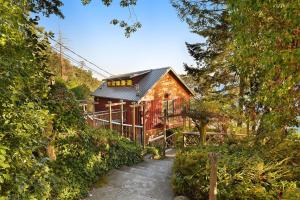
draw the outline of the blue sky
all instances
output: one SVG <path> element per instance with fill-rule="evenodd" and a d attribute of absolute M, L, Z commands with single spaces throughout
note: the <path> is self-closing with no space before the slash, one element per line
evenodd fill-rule
<path fill-rule="evenodd" d="M 113 18 L 128 20 L 129 16 L 129 12 L 127 8 L 120 8 L 116 0 L 114 4 L 108 8 L 102 5 L 99 0 L 94 0 L 89 6 L 83 6 L 79 0 L 64 0 L 64 6 L 62 9 L 66 19 L 61 19 L 55 16 L 48 18 L 41 17 L 40 25 L 55 33 L 61 30 L 66 45 L 80 54 L 113 74 L 117 74 L 146 69 L 170 66 L 174 68 L 176 72 L 183 73 L 183 62 L 192 64 L 193 62 L 186 49 L 185 42 L 201 42 L 203 39 L 189 31 L 188 26 L 178 18 L 176 10 L 170 4 L 169 0 L 138 0 L 138 3 L 134 10 L 138 19 L 142 24 L 142 28 L 137 32 L 133 34 L 130 38 L 126 38 L 122 29 L 116 26 L 111 25 L 110 22 Z"/>

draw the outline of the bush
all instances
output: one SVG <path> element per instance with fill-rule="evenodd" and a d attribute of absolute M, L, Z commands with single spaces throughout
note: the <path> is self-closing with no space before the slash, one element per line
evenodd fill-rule
<path fill-rule="evenodd" d="M 300 195 L 299 186 L 300 175 L 299 166 L 300 166 L 299 155 L 300 144 L 296 140 L 282 141 L 282 144 L 275 150 L 265 149 L 262 146 L 259 150 L 250 145 L 251 142 L 238 144 L 231 142 L 221 146 L 208 146 L 193 148 L 189 148 L 177 153 L 174 165 L 174 173 L 172 181 L 175 192 L 180 195 L 184 195 L 188 196 L 192 199 L 208 199 L 210 166 L 208 156 L 208 152 L 219 152 L 221 156 L 218 162 L 218 199 L 278 199 L 278 196 L 282 194 L 284 199 L 299 199 Z M 287 148 L 292 146 L 294 148 Z"/>
<path fill-rule="evenodd" d="M 121 138 L 111 132 L 104 130 L 95 130 L 87 128 L 89 129 L 81 132 L 71 131 L 65 134 L 60 134 L 55 143 L 55 147 L 57 154 L 57 159 L 50 163 L 53 178 L 51 185 L 53 189 L 52 192 L 52 197 L 55 199 L 77 199 L 87 194 L 92 184 L 109 170 L 113 168 L 118 168 L 124 165 L 131 165 L 141 161 L 142 159 L 142 149 L 138 146 L 124 138 Z"/>
<path fill-rule="evenodd" d="M 79 85 L 71 89 L 71 90 L 74 94 L 76 98 L 76 99 L 80 100 L 84 100 L 88 98 L 90 96 L 91 92 L 87 85 L 83 84 L 81 85 Z"/>
<path fill-rule="evenodd" d="M 80 107 L 73 93 L 68 89 L 63 81 L 61 81 L 57 80 L 55 85 L 52 85 L 49 94 L 48 98 L 46 103 L 50 112 L 50 113 L 54 115 L 54 120 L 53 126 L 54 130 L 61 131 L 65 131 L 70 128 L 74 128 L 81 129 L 81 127 L 84 127 L 83 109 Z"/>
<path fill-rule="evenodd" d="M 142 148 L 124 138 L 119 137 L 114 133 L 110 131 L 94 129 L 90 128 L 85 125 L 81 110 L 73 95 L 65 86 L 63 82 L 59 82 L 52 86 L 49 96 L 45 103 L 47 106 L 31 102 L 16 106 L 8 104 L 5 108 L 1 110 L 3 114 L 0 120 L 0 200 L 7 200 L 48 199 L 67 200 L 78 199 L 86 195 L 91 186 L 97 179 L 105 174 L 108 170 L 126 165 L 130 165 L 142 161 Z"/>
<path fill-rule="evenodd" d="M 162 148 L 153 146 L 147 146 L 144 148 L 143 155 L 151 155 L 151 158 L 154 159 L 158 160 L 163 158 L 163 155 Z"/>

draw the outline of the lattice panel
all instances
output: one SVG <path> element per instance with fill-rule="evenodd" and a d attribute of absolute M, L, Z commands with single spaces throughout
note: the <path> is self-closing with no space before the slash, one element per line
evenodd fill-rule
<path fill-rule="evenodd" d="M 166 147 L 169 148 L 174 148 L 175 146 L 176 139 L 175 134 L 173 134 L 169 136 L 166 138 Z"/>
<path fill-rule="evenodd" d="M 195 134 L 184 134 L 184 146 L 197 146 L 201 144 L 200 136 Z"/>

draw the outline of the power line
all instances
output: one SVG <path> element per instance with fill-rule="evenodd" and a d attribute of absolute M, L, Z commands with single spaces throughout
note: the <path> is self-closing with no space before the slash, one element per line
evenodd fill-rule
<path fill-rule="evenodd" d="M 32 27 L 45 36 L 51 40 L 55 42 L 63 47 L 67 50 L 74 54 L 82 59 L 87 62 L 104 72 L 110 75 L 111 76 L 115 75 L 111 73 L 101 67 L 100 67 L 94 63 L 85 58 L 68 47 L 62 44 L 53 38 L 49 35 L 44 32 L 44 31 L 37 29 L 33 25 L 33 24 L 29 23 L 31 24 L 27 24 Z M 108 76 L 103 76 L 106 77 Z"/>
<path fill-rule="evenodd" d="M 94 63 L 85 58 L 77 53 L 73 50 L 68 47 L 67 47 L 51 37 L 45 34 L 45 36 L 49 38 L 50 39 L 63 47 L 67 50 L 71 52 L 85 61 L 96 67 L 102 71 L 110 75 L 111 77 L 113 74 L 102 68 L 98 66 Z"/>
<path fill-rule="evenodd" d="M 82 65 L 82 63 L 71 56 L 65 53 L 62 53 L 64 56 L 65 57 L 69 60 L 79 65 Z M 85 69 L 86 67 L 87 69 L 92 71 L 100 75 L 105 78 L 108 77 L 102 73 L 97 71 L 92 68 L 88 67 L 89 66 L 84 65 Z M 59 50 L 57 48 L 53 47 L 52 47 L 58 54 L 59 52 Z"/>
<path fill-rule="evenodd" d="M 62 53 L 64 56 L 65 57 L 71 61 L 77 63 L 75 64 L 81 65 L 81 62 L 77 60 L 71 56 L 63 52 Z M 85 69 L 86 67 L 87 69 L 92 71 L 100 75 L 105 78 L 107 78 L 107 76 L 102 73 L 95 70 L 85 65 L 84 64 Z M 61 53 L 59 52 L 61 51 L 56 48 L 52 46 L 52 47 L 57 53 Z"/>

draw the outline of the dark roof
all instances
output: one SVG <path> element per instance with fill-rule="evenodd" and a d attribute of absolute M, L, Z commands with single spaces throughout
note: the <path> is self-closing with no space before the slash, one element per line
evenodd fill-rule
<path fill-rule="evenodd" d="M 141 71 L 129 73 L 118 75 L 114 75 L 109 77 L 109 78 L 103 80 L 111 80 L 115 79 L 128 78 L 132 78 L 146 74 L 150 72 L 152 70 L 145 70 Z"/>
<path fill-rule="evenodd" d="M 102 83 L 100 87 L 94 92 L 93 91 L 92 96 L 95 96 L 116 99 L 120 99 L 134 101 L 140 101 L 143 96 L 150 90 L 161 77 L 170 71 L 172 71 L 178 78 L 183 84 L 189 92 L 193 93 L 184 83 L 180 77 L 169 67 L 164 67 L 166 68 L 161 68 L 141 71 L 130 73 L 113 76 L 110 77 L 104 80 L 111 80 L 125 78 L 132 78 L 138 76 L 144 75 L 144 76 L 139 82 L 139 95 L 137 95 L 137 92 L 136 87 L 107 87 L 107 83 L 106 81 Z"/>

